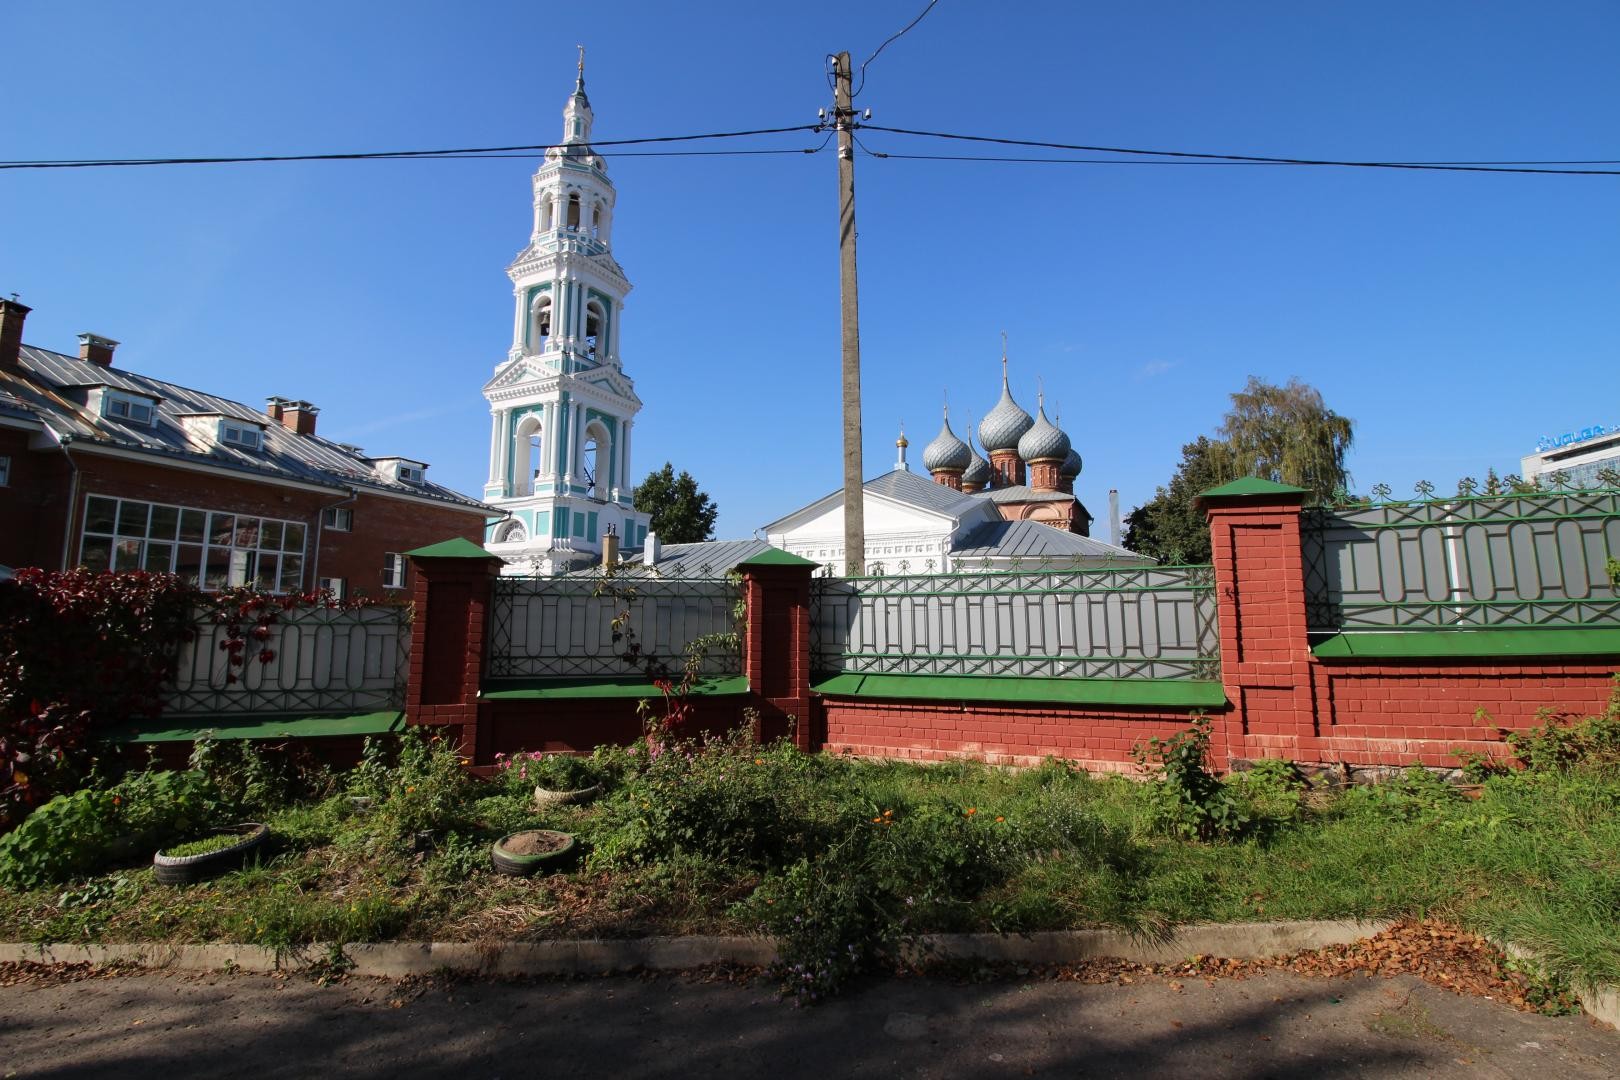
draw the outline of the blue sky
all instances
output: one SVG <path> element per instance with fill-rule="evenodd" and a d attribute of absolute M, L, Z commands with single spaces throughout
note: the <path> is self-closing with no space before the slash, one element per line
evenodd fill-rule
<path fill-rule="evenodd" d="M 1358 488 L 1514 470 L 1540 435 L 1620 421 L 1620 178 L 1223 166 L 1057 165 L 884 160 L 857 157 L 866 474 L 885 471 L 903 419 L 917 464 L 948 390 L 958 431 L 996 401 L 1001 331 L 1008 332 L 1015 397 L 1033 412 L 1038 375 L 1086 464 L 1077 491 L 1099 517 L 1114 487 L 1128 509 L 1170 477 L 1182 443 L 1212 429 L 1247 376 L 1306 379 L 1357 426 L 1351 465 Z M 511 295 L 504 268 L 528 237 L 532 157 L 475 161 L 321 163 L 0 173 L 0 289 L 29 303 L 28 343 L 72 353 L 83 329 L 120 339 L 119 365 L 256 404 L 272 393 L 316 402 L 324 435 L 430 461 L 437 480 L 476 493 L 486 473 L 488 410 L 478 390 L 510 345 Z M 823 56 L 847 48 L 858 63 L 920 10 L 923 0 L 852 3 L 380 4 L 8 3 L 3 159 L 320 152 L 525 144 L 555 140 L 581 41 L 599 140 L 808 124 L 830 101 Z M 1386 161 L 1620 158 L 1620 4 L 1592 3 L 1096 4 L 946 1 L 871 64 L 859 103 L 886 126 L 1099 145 Z M 638 476 L 669 460 L 693 473 L 721 507 L 719 534 L 738 537 L 841 484 L 835 156 L 616 158 L 615 253 L 636 286 L 625 312 L 623 360 L 645 403 L 634 436 Z M 988 149 L 867 131 L 867 148 L 898 153 L 995 153 Z M 715 148 L 817 146 L 821 137 L 791 134 Z"/>

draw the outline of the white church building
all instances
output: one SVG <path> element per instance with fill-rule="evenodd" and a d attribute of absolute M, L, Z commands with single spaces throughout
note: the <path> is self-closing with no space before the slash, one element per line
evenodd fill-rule
<path fill-rule="evenodd" d="M 491 408 L 490 467 L 483 500 L 509 515 L 489 523 L 485 547 L 506 561 L 508 573 L 553 575 L 599 561 L 604 536 L 612 530 L 627 549 L 642 545 L 648 530 L 648 516 L 633 509 L 632 427 L 642 403 L 621 364 L 621 314 L 631 285 L 611 252 L 615 190 L 606 173 L 606 162 L 590 146 L 593 114 L 585 92 L 582 59 L 576 88 L 565 105 L 562 145 L 548 150 L 532 181 L 533 213 L 530 240 L 506 271 L 513 284 L 514 312 L 511 349 L 482 390 Z"/>

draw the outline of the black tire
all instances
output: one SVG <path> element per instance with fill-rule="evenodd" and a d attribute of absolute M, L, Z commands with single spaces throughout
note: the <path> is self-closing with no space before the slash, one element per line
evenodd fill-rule
<path fill-rule="evenodd" d="M 243 823 L 214 830 L 214 833 L 238 833 L 243 839 L 227 847 L 197 855 L 174 857 L 158 852 L 153 857 L 154 876 L 159 883 L 174 885 L 190 884 L 241 865 L 248 854 L 262 846 L 269 837 L 269 828 L 263 823 Z"/>
<path fill-rule="evenodd" d="M 568 865 L 579 851 L 574 835 L 550 830 L 523 830 L 503 837 L 491 846 L 491 862 L 497 872 L 510 876 L 529 876 L 541 870 L 556 870 Z M 535 854 L 520 854 L 507 849 L 505 845 L 516 837 L 536 832 L 565 837 L 566 843 L 556 850 Z"/>

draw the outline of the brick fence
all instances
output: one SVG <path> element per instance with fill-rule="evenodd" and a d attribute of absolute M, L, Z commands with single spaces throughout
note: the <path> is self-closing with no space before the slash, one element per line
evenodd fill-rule
<path fill-rule="evenodd" d="M 969 757 L 1023 766 L 1056 755 L 1098 770 L 1128 771 L 1134 745 L 1184 728 L 1199 713 L 1212 717 L 1215 764 L 1275 756 L 1314 765 L 1455 767 L 1457 750 L 1501 755 L 1501 731 L 1538 724 L 1544 711 L 1579 716 L 1604 710 L 1620 658 L 1620 627 L 1310 635 L 1301 540 L 1302 492 L 1258 484 L 1234 494 L 1207 493 L 1204 501 L 1211 529 L 1220 644 L 1220 681 L 1162 691 L 1126 680 L 818 678 L 811 666 L 810 619 L 812 564 L 777 551 L 739 567 L 744 579 L 743 677 L 725 691 L 697 698 L 697 727 L 718 731 L 754 717 L 765 736 L 792 734 L 800 748 L 919 760 Z M 454 557 L 419 556 L 407 715 L 412 724 L 449 725 L 478 765 L 515 750 L 586 751 L 599 744 L 629 742 L 642 730 L 634 704 L 652 690 L 627 686 L 614 697 L 588 687 L 504 689 L 485 677 L 484 628 L 498 561 L 470 546 Z"/>

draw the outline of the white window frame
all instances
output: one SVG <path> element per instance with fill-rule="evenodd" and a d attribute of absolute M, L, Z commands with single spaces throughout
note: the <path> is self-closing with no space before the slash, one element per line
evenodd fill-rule
<path fill-rule="evenodd" d="M 262 448 L 263 440 L 263 433 L 257 426 L 229 420 L 221 420 L 219 427 L 219 442 L 247 450 L 258 450 Z"/>
<path fill-rule="evenodd" d="M 124 422 L 135 426 L 152 427 L 156 417 L 156 400 L 110 389 L 103 392 L 102 411 L 104 417 Z M 144 410 L 144 419 L 137 415 L 137 410 Z"/>
<path fill-rule="evenodd" d="M 347 598 L 347 588 L 346 581 L 342 578 L 333 578 L 323 577 L 318 579 L 317 586 L 318 591 L 325 591 L 330 593 L 334 599 L 342 601 Z"/>
<path fill-rule="evenodd" d="M 398 469 L 398 477 L 401 482 L 415 484 L 420 484 L 424 482 L 425 470 L 417 466 L 401 464 Z"/>
<path fill-rule="evenodd" d="M 197 584 L 204 589 L 252 584 L 257 574 L 273 564 L 273 583 L 267 591 L 277 595 L 302 591 L 311 537 L 308 522 L 133 499 L 87 492 L 79 527 L 79 564 L 83 566 L 92 545 L 106 549 L 109 569 L 141 569 L 181 573 L 188 555 L 196 558 L 199 569 Z M 111 501 L 114 525 L 109 529 L 91 529 L 91 501 Z M 199 539 L 186 537 L 186 515 L 201 515 Z M 133 515 L 139 528 L 118 528 L 126 504 L 140 511 Z M 225 578 L 212 587 L 207 580 L 211 566 L 227 566 Z M 173 525 L 158 526 L 158 512 L 168 510 Z M 227 517 L 230 535 L 222 540 L 215 530 Z"/>
<path fill-rule="evenodd" d="M 352 509 L 345 507 L 327 507 L 322 510 L 322 522 L 324 530 L 336 532 L 352 532 Z"/>
<path fill-rule="evenodd" d="M 406 560 L 402 553 L 386 552 L 382 574 L 382 587 L 386 589 L 401 589 L 405 587 L 406 569 Z"/>

